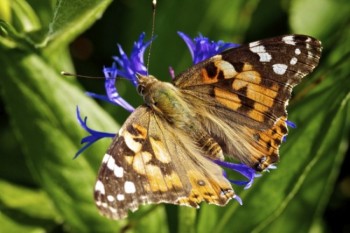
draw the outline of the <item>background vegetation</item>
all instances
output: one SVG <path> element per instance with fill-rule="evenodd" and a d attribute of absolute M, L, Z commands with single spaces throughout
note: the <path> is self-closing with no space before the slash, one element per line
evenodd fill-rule
<path fill-rule="evenodd" d="M 200 33 L 213 39 L 242 43 L 287 33 L 301 33 L 311 35 L 321 40 L 325 46 L 319 67 L 295 91 L 289 110 L 289 119 L 297 124 L 297 129 L 292 129 L 287 141 L 281 148 L 281 160 L 277 169 L 259 178 L 248 191 L 235 188 L 243 200 L 243 207 L 233 201 L 223 208 L 205 205 L 199 210 L 167 205 L 146 206 L 130 216 L 128 220 L 116 222 L 105 219 L 99 215 L 93 201 L 92 192 L 100 162 L 110 140 L 99 141 L 76 160 L 71 159 L 79 148 L 80 140 L 85 134 L 76 121 L 75 109 L 78 104 L 83 116 L 88 116 L 89 127 L 115 133 L 128 114 L 123 109 L 95 101 L 84 95 L 85 90 L 103 93 L 103 80 L 80 80 L 60 76 L 60 71 L 65 70 L 100 77 L 103 65 L 109 66 L 112 62 L 111 56 L 118 54 L 116 44 L 120 42 L 128 53 L 141 32 L 146 31 L 150 37 L 151 21 L 151 0 L 124 0 L 120 1 L 102 0 L 1 0 L 0 6 L 0 49 L 0 232 L 7 232 L 253 232 L 350 232 L 350 226 L 346 218 L 349 207 L 350 191 L 349 158 L 345 158 L 348 150 L 350 118 L 349 94 L 350 54 L 350 10 L 347 0 L 284 0 L 280 1 L 234 0 L 158 1 L 155 32 L 158 36 L 153 45 L 149 71 L 162 79 L 169 79 L 168 66 L 173 66 L 177 74 L 191 65 L 191 59 L 186 47 L 175 32 L 182 31 L 194 37 Z M 136 107 L 141 101 L 133 87 L 122 79 L 117 85 L 121 94 Z"/>

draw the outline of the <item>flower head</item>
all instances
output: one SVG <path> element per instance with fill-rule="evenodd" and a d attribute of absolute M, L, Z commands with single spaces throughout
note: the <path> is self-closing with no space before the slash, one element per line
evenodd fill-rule
<path fill-rule="evenodd" d="M 118 45 L 120 56 L 114 56 L 113 58 L 116 62 L 116 63 L 113 63 L 111 67 L 104 67 L 103 72 L 105 76 L 105 89 L 108 96 L 87 92 L 89 96 L 103 100 L 122 107 L 127 111 L 131 112 L 135 109 L 131 105 L 120 96 L 115 85 L 116 80 L 117 76 L 123 77 L 129 80 L 135 86 L 137 86 L 137 82 L 136 73 L 139 73 L 145 75 L 147 74 L 147 70 L 144 64 L 144 53 L 146 49 L 149 45 L 153 39 L 144 43 L 145 33 L 142 33 L 139 38 L 138 41 L 134 42 L 134 46 L 131 53 L 130 57 L 127 56 L 122 48 L 118 43 Z M 116 64 L 117 63 L 119 67 L 119 69 Z"/>
<path fill-rule="evenodd" d="M 140 37 L 139 37 L 138 41 L 134 42 L 134 44 L 130 57 L 127 56 L 122 48 L 118 43 L 118 45 L 120 56 L 114 56 L 113 58 L 118 64 L 121 68 L 116 70 L 120 76 L 121 76 L 126 78 L 130 80 L 134 86 L 137 86 L 136 72 L 142 75 L 147 75 L 147 69 L 144 63 L 144 53 L 146 49 L 150 44 L 153 40 L 154 38 L 147 42 L 144 42 L 145 34 L 146 33 L 141 33 Z"/>
<path fill-rule="evenodd" d="M 181 32 L 178 32 L 179 36 L 184 40 L 188 47 L 190 51 L 192 58 L 194 64 L 196 64 L 230 48 L 234 48 L 239 46 L 238 44 L 230 43 L 226 43 L 222 41 L 218 41 L 218 42 L 211 41 L 206 37 L 202 36 L 201 34 L 197 37 L 192 40 L 190 37 L 185 34 Z"/>

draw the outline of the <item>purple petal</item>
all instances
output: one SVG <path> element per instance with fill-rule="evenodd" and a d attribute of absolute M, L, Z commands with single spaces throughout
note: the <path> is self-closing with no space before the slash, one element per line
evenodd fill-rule
<path fill-rule="evenodd" d="M 242 199 L 236 194 L 235 194 L 233 198 L 241 205 L 243 205 Z"/>
<path fill-rule="evenodd" d="M 105 83 L 105 88 L 108 98 L 109 101 L 114 103 L 122 107 L 128 111 L 131 112 L 135 109 L 131 106 L 131 105 L 120 96 L 116 88 L 115 84 L 117 72 L 117 70 L 115 66 L 115 64 L 114 63 L 112 67 L 105 67 L 103 70 L 104 74 L 106 78 Z"/>
<path fill-rule="evenodd" d="M 143 41 L 145 37 L 145 33 L 142 33 L 139 38 L 138 41 L 134 42 L 134 44 L 130 57 L 127 56 L 121 46 L 118 43 L 118 47 L 120 55 L 121 56 L 114 56 L 113 58 L 118 64 L 120 68 L 121 69 L 117 69 L 118 75 L 124 77 L 132 82 L 134 86 L 137 86 L 137 82 L 136 73 L 139 73 L 143 75 L 147 75 L 147 69 L 144 63 L 144 54 L 146 49 L 155 38 L 152 38 L 150 41 L 146 42 Z"/>
<path fill-rule="evenodd" d="M 81 119 L 80 112 L 78 105 L 76 109 L 77 119 L 82 128 L 90 134 L 91 135 L 89 135 L 85 137 L 81 140 L 81 144 L 86 143 L 88 143 L 85 145 L 75 154 L 74 159 L 81 153 L 91 145 L 98 140 L 104 138 L 108 137 L 111 138 L 115 137 L 116 134 L 110 133 L 101 132 L 90 129 L 87 125 L 87 117 L 85 117 L 83 121 L 82 117 Z"/>
<path fill-rule="evenodd" d="M 245 185 L 245 189 L 246 189 L 250 188 L 254 180 L 254 178 L 258 176 L 256 173 L 256 171 L 250 167 L 244 164 L 237 164 L 224 161 L 216 160 L 215 163 L 221 166 L 225 167 L 229 169 L 237 172 L 248 178 L 248 181 L 238 181 L 230 180 L 230 182 L 231 182 L 238 185 Z"/>
<path fill-rule="evenodd" d="M 286 121 L 287 126 L 291 127 L 292 128 L 296 128 L 297 127 L 295 123 L 291 121 L 287 120 Z"/>
<path fill-rule="evenodd" d="M 190 37 L 185 34 L 181 32 L 178 32 L 179 36 L 184 40 L 190 51 L 194 65 L 202 61 L 220 53 L 230 48 L 234 48 L 239 46 L 238 44 L 230 43 L 226 43 L 222 41 L 214 42 L 215 41 L 211 41 L 206 37 L 202 37 L 204 36 L 200 35 L 192 40 Z"/>
<path fill-rule="evenodd" d="M 136 109 L 134 107 L 130 105 L 127 101 L 125 101 L 122 97 L 118 96 L 119 97 L 113 100 L 110 100 L 108 96 L 104 95 L 100 95 L 95 93 L 90 92 L 86 92 L 85 94 L 93 98 L 99 99 L 115 105 L 117 106 L 121 106 L 122 107 L 126 110 L 130 112 L 132 112 Z"/>

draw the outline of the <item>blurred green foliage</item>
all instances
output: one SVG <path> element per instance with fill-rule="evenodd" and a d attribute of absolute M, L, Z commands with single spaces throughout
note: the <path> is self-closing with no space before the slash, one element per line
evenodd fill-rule
<path fill-rule="evenodd" d="M 117 42 L 128 52 L 141 32 L 146 31 L 149 37 L 152 23 L 151 1 L 139 0 L 118 1 L 104 0 L 1 0 L 0 5 L 0 98 L 0 232 L 237 232 L 313 232 L 350 231 L 349 223 L 328 215 L 349 204 L 350 191 L 350 174 L 345 170 L 344 159 L 348 148 L 350 120 L 349 114 L 350 66 L 350 9 L 346 0 L 292 0 L 274 1 L 244 0 L 158 1 L 155 32 L 158 36 L 153 43 L 149 71 L 163 80 L 170 79 L 167 67 L 172 66 L 177 74 L 191 65 L 191 59 L 186 47 L 175 32 L 182 31 L 192 36 L 202 34 L 214 40 L 242 43 L 287 33 L 307 34 L 322 40 L 324 49 L 320 64 L 312 75 L 296 88 L 289 110 L 289 119 L 297 124 L 297 129 L 292 129 L 281 149 L 281 160 L 276 169 L 258 179 L 249 190 L 236 189 L 244 203 L 243 207 L 232 201 L 225 208 L 203 204 L 200 210 L 168 205 L 145 206 L 125 220 L 117 222 L 100 217 L 93 201 L 92 192 L 100 161 L 110 141 L 106 140 L 97 143 L 75 160 L 71 159 L 80 147 L 79 143 L 85 133 L 76 122 L 75 109 L 78 104 L 83 116 L 88 116 L 89 127 L 115 133 L 128 114 L 122 109 L 103 103 L 98 103 L 84 95 L 84 90 L 103 93 L 103 82 L 99 80 L 79 80 L 59 76 L 62 70 L 70 71 L 93 76 L 102 76 L 101 68 L 112 63 L 111 56 L 117 55 Z M 141 101 L 132 86 L 121 79 L 117 85 L 121 94 L 136 107 Z"/>

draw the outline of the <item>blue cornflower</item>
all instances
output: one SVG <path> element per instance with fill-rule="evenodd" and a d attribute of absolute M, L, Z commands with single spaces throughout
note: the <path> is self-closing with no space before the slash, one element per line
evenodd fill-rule
<path fill-rule="evenodd" d="M 121 57 L 115 56 L 113 58 L 118 64 L 121 68 L 118 71 L 119 76 L 126 78 L 131 81 L 134 86 L 137 86 L 137 82 L 136 73 L 138 73 L 142 75 L 147 75 L 147 68 L 144 63 L 144 53 L 146 49 L 154 39 L 154 38 L 147 42 L 143 41 L 145 37 L 145 33 L 143 32 L 140 36 L 138 40 L 139 41 L 134 42 L 134 46 L 131 53 L 130 58 L 126 55 L 122 48 L 118 43 L 118 45 L 120 56 Z"/>
<path fill-rule="evenodd" d="M 120 45 L 118 45 L 120 56 L 112 57 L 115 61 L 111 67 L 104 67 L 103 72 L 106 78 L 105 83 L 105 87 L 107 95 L 101 95 L 88 92 L 87 94 L 92 97 L 101 99 L 120 106 L 131 112 L 135 109 L 125 101 L 119 94 L 115 86 L 115 82 L 118 75 L 129 80 L 136 86 L 137 82 L 136 73 L 147 75 L 147 69 L 144 63 L 144 53 L 146 49 L 150 44 L 153 39 L 144 43 L 145 33 L 142 33 L 136 43 L 135 41 L 130 57 L 127 56 Z M 193 40 L 182 32 L 177 32 L 183 40 L 184 40 L 188 47 L 192 56 L 194 64 L 198 63 L 223 51 L 230 48 L 238 47 L 239 45 L 231 43 L 226 43 L 222 41 L 216 42 L 211 41 L 207 38 L 201 35 Z M 237 181 L 229 180 L 233 183 L 239 185 L 245 185 L 245 188 L 249 188 L 253 182 L 254 178 L 258 176 L 255 172 L 255 170 L 244 164 L 238 164 L 222 161 L 213 161 L 219 165 L 240 173 L 248 179 L 248 181 Z M 90 129 L 87 125 L 87 116 L 83 120 L 80 116 L 79 110 L 77 107 L 77 117 L 80 124 L 90 135 L 82 139 L 82 143 L 86 143 L 77 153 L 75 157 L 96 141 L 105 137 L 114 137 L 116 134 L 100 132 Z M 235 198 L 241 205 L 242 203 L 241 199 L 236 194 Z M 172 69 L 170 69 L 170 73 L 174 73 Z"/>
<path fill-rule="evenodd" d="M 235 48 L 241 46 L 238 44 L 230 43 L 226 43 L 222 41 L 214 42 L 216 41 L 210 41 L 208 37 L 203 37 L 201 34 L 197 37 L 193 39 L 188 36 L 182 32 L 178 32 L 179 36 L 184 40 L 190 51 L 192 57 L 193 63 L 194 64 L 196 64 L 215 55 L 224 51 L 230 48 Z"/>

